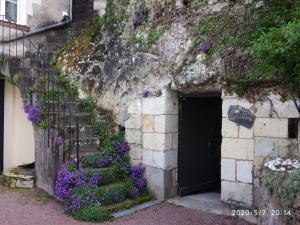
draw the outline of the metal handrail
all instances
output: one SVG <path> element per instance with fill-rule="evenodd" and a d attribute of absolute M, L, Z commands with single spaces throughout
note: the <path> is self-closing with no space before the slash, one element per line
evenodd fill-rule
<path fill-rule="evenodd" d="M 15 24 L 16 28 L 15 28 L 16 30 L 21 32 L 22 34 L 23 35 L 19 37 L 21 38 L 26 38 L 35 49 L 38 50 L 38 48 L 32 41 L 32 40 L 27 37 L 27 33 L 24 31 L 20 29 L 18 29 L 19 24 L 17 24 L 17 22 L 8 14 L 4 15 L 0 15 L 0 18 L 4 21 L 6 21 L 10 23 Z M 5 43 L 5 41 L 3 42 L 4 41 L 0 41 L 0 43 Z M 8 20 L 6 20 L 6 17 L 8 17 Z M 8 40 L 8 42 L 10 41 L 12 40 Z M 10 27 L 9 27 L 10 29 L 12 28 Z"/>
<path fill-rule="evenodd" d="M 58 92 L 57 104 L 58 108 L 57 109 L 57 121 L 55 120 L 57 124 L 51 124 L 50 114 L 51 108 L 50 103 L 45 102 L 43 103 L 48 105 L 48 146 L 49 148 L 52 139 L 50 131 L 54 127 L 57 131 L 57 135 L 61 135 L 60 119 L 60 108 L 63 104 L 63 114 L 68 113 L 70 117 L 68 126 L 65 126 L 64 122 L 66 117 L 63 118 L 63 127 L 62 127 L 64 135 L 66 134 L 65 128 L 69 129 L 69 159 L 71 159 L 71 154 L 72 150 L 71 141 L 74 137 L 73 135 L 75 135 L 76 141 L 76 148 L 77 168 L 79 168 L 80 161 L 79 156 L 80 147 L 79 138 L 79 120 L 78 111 L 74 113 L 69 104 L 64 104 L 68 101 L 66 100 L 64 95 L 61 96 Z M 22 39 L 22 54 L 25 59 L 27 51 L 28 52 L 25 48 L 25 39 L 29 44 L 29 52 L 32 54 L 32 48 L 36 51 L 33 53 L 38 53 L 39 49 L 32 41 L 23 30 L 18 30 L 18 24 L 8 15 L 0 15 L 0 18 L 4 18 L 3 20 L 8 17 L 9 22 L 15 25 L 16 32 L 15 33 L 15 37 L 11 37 L 11 26 L 8 27 L 8 40 L 4 40 L 4 26 L 2 26 L 2 40 L 0 40 L 0 44 L 2 44 L 2 52 L 5 57 L 5 48 L 4 44 L 8 44 L 8 56 L 11 57 L 11 43 L 13 38 L 16 45 L 16 57 L 18 57 L 18 40 Z M 49 90 L 51 88 L 59 88 L 59 83 L 54 79 L 50 78 L 50 72 L 55 75 L 56 71 L 50 68 L 49 63 L 45 64 L 46 60 L 40 57 L 39 55 L 38 60 L 41 62 L 42 70 L 47 73 L 47 83 L 46 80 L 43 87 L 43 91 Z M 75 122 L 75 134 L 73 132 L 71 135 L 71 121 Z M 33 104 L 33 93 L 30 89 L 29 97 L 30 103 Z M 38 86 L 37 97 L 38 102 L 40 102 L 40 90 Z M 65 140 L 63 146 L 63 163 L 65 159 Z M 52 147 L 55 147 L 56 154 L 58 151 L 57 147 L 52 141 Z M 31 78 L 35 84 L 38 78 Z M 18 38 L 18 31 L 22 33 Z M 53 113 L 55 109 L 55 105 L 53 111 Z"/>

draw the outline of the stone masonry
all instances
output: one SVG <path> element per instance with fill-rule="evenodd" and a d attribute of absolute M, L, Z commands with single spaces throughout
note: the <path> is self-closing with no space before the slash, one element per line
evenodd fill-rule
<path fill-rule="evenodd" d="M 252 104 L 245 100 L 234 96 L 223 96 L 223 111 L 222 134 L 223 138 L 222 145 L 222 151 L 221 172 L 222 186 L 221 197 L 224 202 L 244 207 L 251 208 L 255 205 L 254 193 L 256 184 L 258 185 L 259 180 L 256 176 L 255 172 L 262 167 L 262 162 L 269 157 L 292 157 L 292 154 L 299 153 L 299 144 L 297 139 L 288 138 L 288 118 L 299 118 L 299 114 L 297 111 L 293 101 L 280 102 L 280 96 L 274 95 L 270 95 L 267 101 Z M 228 120 L 228 110 L 231 105 L 239 105 L 251 110 L 255 114 L 256 118 L 253 127 L 250 129 L 240 126 Z"/>
<path fill-rule="evenodd" d="M 261 168 L 263 161 L 268 157 L 291 157 L 295 154 L 299 154 L 299 144 L 297 138 L 288 138 L 288 122 L 289 118 L 299 118 L 299 114 L 296 109 L 293 101 L 280 102 L 280 96 L 274 95 L 270 95 L 267 101 L 252 104 L 245 100 L 234 96 L 227 96 L 223 95 L 222 143 L 221 176 L 221 198 L 223 202 L 240 207 L 252 208 L 256 205 L 254 196 L 255 186 L 259 181 L 255 170 Z M 128 118 L 125 122 L 126 134 L 126 138 L 131 148 L 131 156 L 133 164 L 143 164 L 146 168 L 146 177 L 148 181 L 149 188 L 158 199 L 164 199 L 176 195 L 177 185 L 178 151 L 178 98 L 176 93 L 164 90 L 161 96 L 157 97 L 152 96 L 145 98 L 139 97 L 131 103 L 128 109 Z M 239 105 L 252 111 L 256 117 L 253 127 L 250 129 L 240 126 L 228 120 L 228 110 L 231 105 Z"/>
<path fill-rule="evenodd" d="M 159 200 L 165 199 L 168 197 L 176 195 L 176 181 L 178 146 L 178 101 L 176 95 L 173 93 L 164 91 L 160 97 L 137 98 L 128 108 L 129 119 L 125 122 L 126 134 L 126 138 L 131 148 L 131 156 L 133 165 L 142 163 L 146 168 L 146 177 L 148 181 L 149 188 Z"/>

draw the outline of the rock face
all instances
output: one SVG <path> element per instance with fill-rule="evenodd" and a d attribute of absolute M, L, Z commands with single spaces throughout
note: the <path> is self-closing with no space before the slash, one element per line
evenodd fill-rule
<path fill-rule="evenodd" d="M 185 14 L 181 12 L 182 3 L 177 3 L 181 6 L 174 11 L 180 14 L 169 19 L 168 24 L 163 25 L 157 24 L 159 28 L 153 27 L 147 27 L 146 23 L 134 28 L 132 20 L 141 6 L 135 1 L 130 1 L 127 8 L 129 20 L 121 23 L 112 23 L 105 25 L 101 33 L 98 34 L 95 39 L 84 51 L 79 57 L 72 55 L 75 61 L 72 65 L 68 64 L 72 52 L 65 51 L 59 59 L 63 66 L 62 70 L 66 73 L 72 73 L 80 83 L 82 94 L 94 96 L 98 103 L 99 107 L 112 111 L 118 123 L 123 126 L 128 116 L 126 111 L 130 102 L 138 97 L 146 90 L 151 95 L 156 95 L 160 93 L 162 89 L 185 90 L 201 86 L 211 79 L 218 71 L 221 67 L 218 58 L 211 66 L 207 66 L 205 61 L 206 57 L 205 53 L 195 51 L 192 55 L 189 51 L 193 43 L 192 27 L 189 24 L 189 19 Z M 203 6 L 207 12 L 214 9 L 219 3 L 210 2 L 210 4 Z M 146 7 L 150 12 L 155 11 L 156 5 L 151 1 L 146 3 Z M 154 16 L 149 12 L 148 18 L 152 18 Z M 155 37 L 155 41 L 151 40 Z"/>

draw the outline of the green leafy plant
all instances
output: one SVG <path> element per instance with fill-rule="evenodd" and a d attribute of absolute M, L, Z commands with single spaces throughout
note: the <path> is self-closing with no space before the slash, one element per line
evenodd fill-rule
<path fill-rule="evenodd" d="M 98 222 L 102 222 L 107 220 L 110 218 L 110 214 L 108 210 L 105 208 L 99 205 L 87 205 L 76 211 L 72 211 L 70 214 L 77 219 L 84 221 Z"/>
<path fill-rule="evenodd" d="M 110 148 L 111 143 L 110 138 L 113 136 L 114 132 L 113 130 L 115 126 L 113 123 L 109 122 L 101 122 L 97 124 L 94 129 L 96 134 L 98 138 L 100 143 L 100 147 L 104 149 L 109 148 Z"/>
<path fill-rule="evenodd" d="M 73 95 L 78 95 L 79 89 L 79 87 L 77 83 L 73 80 L 71 76 L 67 75 L 59 75 L 55 77 L 57 83 L 60 87 L 63 90 L 68 92 Z"/>
<path fill-rule="evenodd" d="M 252 87 L 259 88 L 269 83 L 274 85 L 278 85 L 283 89 L 292 94 L 300 96 L 300 77 L 298 60 L 300 56 L 299 46 L 300 40 L 299 30 L 300 18 L 300 4 L 299 0 L 288 0 L 286 1 L 276 0 L 259 1 L 257 0 L 246 3 L 237 2 L 231 4 L 236 4 L 240 9 L 238 12 L 233 5 L 229 8 L 220 12 L 211 14 L 197 22 L 190 21 L 194 24 L 193 30 L 194 40 L 192 46 L 189 51 L 191 53 L 197 53 L 197 46 L 204 41 L 210 44 L 207 62 L 210 62 L 211 57 L 217 55 L 222 58 L 225 66 L 224 76 L 230 91 L 235 92 L 242 95 L 248 91 L 253 91 Z"/>
<path fill-rule="evenodd" d="M 149 48 L 153 46 L 159 39 L 163 34 L 165 32 L 166 28 L 165 26 L 158 26 L 158 27 L 151 29 L 151 30 L 148 35 L 146 42 L 146 46 Z"/>
<path fill-rule="evenodd" d="M 84 110 L 84 112 L 91 113 L 95 112 L 96 108 L 96 104 L 95 100 L 91 97 L 86 97 L 88 98 L 80 99 L 79 104 L 80 107 L 82 107 L 80 108 Z"/>
<path fill-rule="evenodd" d="M 21 76 L 20 74 L 15 74 L 12 79 L 14 84 L 16 85 L 20 82 L 22 77 Z"/>
<path fill-rule="evenodd" d="M 280 172 L 274 171 L 276 172 L 271 172 L 266 178 L 264 181 L 264 185 L 267 189 L 270 195 L 272 196 L 276 196 L 280 201 L 283 208 L 287 209 L 291 209 L 295 200 L 296 196 L 300 189 L 300 171 L 295 171 L 289 174 L 288 174 L 284 172 Z"/>
<path fill-rule="evenodd" d="M 41 95 L 41 99 L 43 102 L 52 101 L 57 101 L 59 97 L 63 95 L 63 91 L 59 89 L 55 88 L 49 88 L 48 90 L 44 90 Z"/>

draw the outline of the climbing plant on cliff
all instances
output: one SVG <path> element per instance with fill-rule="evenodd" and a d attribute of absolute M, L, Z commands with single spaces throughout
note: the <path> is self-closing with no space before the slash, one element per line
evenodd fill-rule
<path fill-rule="evenodd" d="M 299 62 L 300 56 L 300 0 L 269 0 L 259 1 L 255 0 L 250 3 L 235 3 L 221 12 L 215 13 L 202 20 L 194 25 L 195 30 L 194 47 L 202 41 L 209 45 L 209 56 L 216 54 L 220 55 L 225 65 L 225 74 L 223 74 L 230 90 L 240 94 L 244 93 L 259 85 L 271 86 L 278 85 L 285 90 L 295 95 L 300 96 L 300 66 Z"/>

